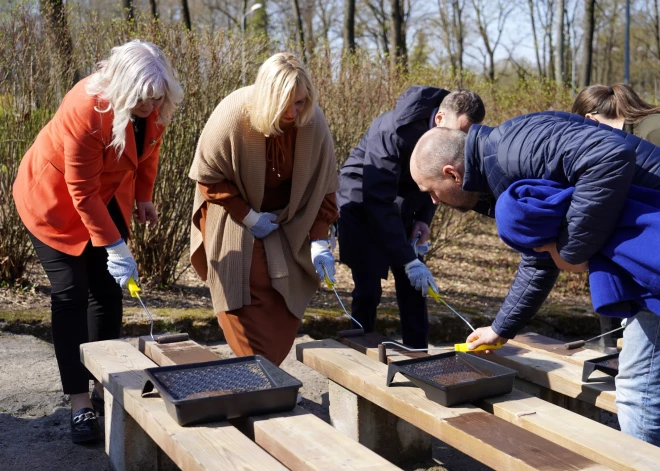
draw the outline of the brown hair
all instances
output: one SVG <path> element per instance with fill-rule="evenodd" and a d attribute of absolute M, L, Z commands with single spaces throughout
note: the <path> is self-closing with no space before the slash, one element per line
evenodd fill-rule
<path fill-rule="evenodd" d="M 614 119 L 623 118 L 628 122 L 636 123 L 651 114 L 660 113 L 660 107 L 652 105 L 646 102 L 638 95 L 634 91 L 629 85 L 620 83 L 611 86 L 599 85 L 592 85 L 582 90 L 575 99 L 572 109 L 572 113 L 578 114 L 584 116 L 589 113 L 597 113 L 608 119 Z"/>
<path fill-rule="evenodd" d="M 482 100 L 478 94 L 473 91 L 466 89 L 458 89 L 448 94 L 443 100 L 440 105 L 440 110 L 453 112 L 458 116 L 465 114 L 471 124 L 481 123 L 485 116 L 486 111 Z"/>

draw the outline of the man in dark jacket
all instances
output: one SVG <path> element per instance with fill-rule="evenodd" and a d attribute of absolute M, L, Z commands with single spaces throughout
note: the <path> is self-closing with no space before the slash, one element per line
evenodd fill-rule
<path fill-rule="evenodd" d="M 428 195 L 421 192 L 410 176 L 410 157 L 417 140 L 432 127 L 439 125 L 467 131 L 471 124 L 481 122 L 485 114 L 483 103 L 476 93 L 466 90 L 448 91 L 434 87 L 414 86 L 406 90 L 398 100 L 394 109 L 376 118 L 340 170 L 340 188 L 337 193 L 337 201 L 340 211 L 338 235 L 341 261 L 351 268 L 355 286 L 353 293 L 352 314 L 363 326 L 366 332 L 373 331 L 381 295 L 381 279 L 386 279 L 390 267 L 393 272 L 400 314 L 403 343 L 414 348 L 427 347 L 428 321 L 425 298 L 429 288 L 437 290 L 433 277 L 418 255 L 417 247 L 426 244 L 430 233 L 430 225 L 436 208 Z M 411 244 L 416 238 L 418 246 Z"/>
<path fill-rule="evenodd" d="M 539 258 L 523 254 L 514 282 L 491 327 L 478 329 L 469 336 L 470 348 L 486 343 L 505 342 L 516 335 L 539 309 L 555 283 L 560 269 L 575 271 L 586 270 L 589 259 L 602 249 L 614 230 L 631 184 L 660 191 L 660 147 L 626 133 L 578 116 L 566 113 L 545 112 L 522 116 L 509 121 L 496 128 L 473 126 L 467 135 L 459 131 L 431 130 L 420 140 L 412 156 L 411 173 L 421 190 L 428 191 L 435 203 L 443 203 L 461 210 L 479 210 L 478 201 L 491 200 L 493 209 L 497 199 L 512 183 L 524 179 L 545 179 L 575 188 L 563 226 L 556 241 L 534 249 L 538 252 L 549 252 L 552 258 Z M 660 446 L 660 338 L 660 313 L 644 310 L 629 320 L 624 335 L 624 347 L 619 359 L 619 374 L 616 379 L 618 415 L 622 431 Z M 485 212 L 492 217 L 493 210 Z"/>

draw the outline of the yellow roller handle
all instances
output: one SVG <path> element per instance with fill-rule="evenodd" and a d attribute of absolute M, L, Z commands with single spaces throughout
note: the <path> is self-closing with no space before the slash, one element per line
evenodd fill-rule
<path fill-rule="evenodd" d="M 428 295 L 432 297 L 430 298 L 433 298 L 435 302 L 439 302 L 441 298 L 441 295 L 432 289 L 429 289 L 428 291 Z"/>
<path fill-rule="evenodd" d="M 335 283 L 336 282 L 331 281 L 331 280 L 328 275 L 327 271 L 324 266 L 323 269 L 325 275 L 324 280 L 327 286 L 330 290 L 334 289 Z"/>
<path fill-rule="evenodd" d="M 501 349 L 502 345 L 499 341 L 495 344 L 484 344 L 480 345 L 474 349 L 468 349 L 468 343 L 455 344 L 455 351 L 460 352 L 475 352 L 489 350 Z"/>
<path fill-rule="evenodd" d="M 135 298 L 135 297 L 139 298 L 139 293 L 141 290 L 139 286 L 137 284 L 133 277 L 130 277 L 127 283 L 127 287 L 131 296 Z"/>

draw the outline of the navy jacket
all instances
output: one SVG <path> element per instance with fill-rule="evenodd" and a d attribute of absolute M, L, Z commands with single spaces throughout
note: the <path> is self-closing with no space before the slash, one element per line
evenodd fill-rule
<path fill-rule="evenodd" d="M 406 90 L 397 101 L 394 109 L 376 118 L 340 170 L 340 188 L 337 193 L 337 202 L 340 209 L 339 238 L 341 261 L 352 268 L 365 264 L 385 278 L 390 265 L 403 265 L 415 259 L 415 254 L 409 242 L 409 237 L 414 220 L 431 223 L 436 207 L 427 193 L 422 193 L 410 175 L 410 157 L 419 138 L 434 125 L 433 119 L 441 102 L 449 92 L 435 87 L 413 86 Z"/>
<path fill-rule="evenodd" d="M 468 134 L 465 152 L 465 174 L 463 186 L 465 190 L 486 193 L 497 199 L 513 182 L 524 179 L 544 179 L 576 187 L 566 217 L 567 224 L 560 230 L 557 245 L 560 255 L 570 263 L 577 264 L 588 260 L 601 249 L 614 230 L 631 184 L 653 189 L 660 189 L 660 148 L 627 133 L 579 116 L 561 112 L 544 112 L 517 117 L 495 128 L 479 125 L 472 126 Z M 553 261 L 523 254 L 514 282 L 492 326 L 496 333 L 506 338 L 512 338 L 540 308 L 556 281 L 559 271 Z"/>

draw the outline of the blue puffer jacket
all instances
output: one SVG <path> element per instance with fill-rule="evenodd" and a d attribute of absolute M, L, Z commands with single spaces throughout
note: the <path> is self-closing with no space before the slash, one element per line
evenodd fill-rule
<path fill-rule="evenodd" d="M 577 264 L 588 260 L 603 247 L 615 227 L 631 183 L 647 188 L 660 189 L 660 148 L 627 133 L 579 116 L 561 112 L 544 112 L 517 117 L 495 128 L 479 125 L 471 126 L 465 150 L 465 167 L 464 190 L 480 192 L 497 199 L 513 182 L 524 179 L 545 179 L 576 187 L 566 218 L 567 223 L 560 232 L 557 245 L 562 258 L 570 263 Z M 555 283 L 559 272 L 552 260 L 523 255 L 514 282 L 492 326 L 496 333 L 506 338 L 512 338 L 538 311 Z"/>

